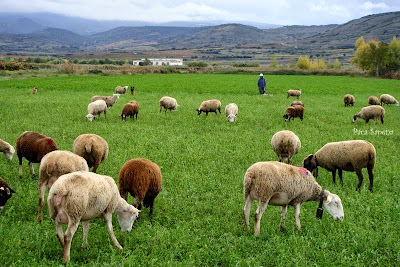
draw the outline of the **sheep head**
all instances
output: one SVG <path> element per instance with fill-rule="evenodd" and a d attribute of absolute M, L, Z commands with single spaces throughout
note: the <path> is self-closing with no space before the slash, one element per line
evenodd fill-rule
<path fill-rule="evenodd" d="M 360 119 L 360 116 L 357 114 L 353 116 L 353 121 L 352 122 L 354 123 Z"/>
<path fill-rule="evenodd" d="M 313 154 L 309 154 L 303 161 L 303 167 L 307 169 L 308 171 L 312 172 L 313 175 L 316 179 L 318 176 L 318 166 L 317 161 L 314 155 Z"/>
<path fill-rule="evenodd" d="M 6 148 L 3 152 L 4 153 L 4 157 L 8 160 L 11 161 L 15 152 L 14 146 L 13 148 L 10 144 L 10 146 Z"/>
<path fill-rule="evenodd" d="M 117 210 L 117 215 L 118 219 L 121 229 L 122 232 L 130 232 L 132 229 L 133 224 L 139 215 L 140 210 L 139 210 L 133 206 L 128 204 L 125 200 L 121 198 L 124 202 L 119 210 Z"/>
<path fill-rule="evenodd" d="M 14 190 L 6 186 L 1 186 L 0 189 L 0 212 L 4 207 L 4 206 L 9 198 L 11 198 L 12 194 L 13 193 L 17 193 Z"/>
<path fill-rule="evenodd" d="M 232 114 L 229 114 L 227 117 L 228 121 L 232 123 L 235 121 L 236 116 Z"/>
<path fill-rule="evenodd" d="M 87 114 L 86 117 L 88 120 L 88 121 L 92 122 L 90 121 L 94 121 L 92 120 L 96 118 L 91 114 Z"/>
<path fill-rule="evenodd" d="M 343 221 L 344 217 L 344 213 L 343 209 L 342 202 L 339 196 L 330 192 L 324 189 L 321 193 L 320 203 L 318 208 L 317 211 L 317 218 L 322 218 L 322 206 L 326 209 L 329 214 L 335 219 L 333 220 L 338 220 Z"/>

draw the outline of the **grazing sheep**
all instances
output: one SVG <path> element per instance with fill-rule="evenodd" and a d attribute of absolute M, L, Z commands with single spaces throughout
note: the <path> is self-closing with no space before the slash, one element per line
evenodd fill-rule
<path fill-rule="evenodd" d="M 364 140 L 350 140 L 352 141 L 333 142 L 325 145 L 314 154 L 308 155 L 303 161 L 303 167 L 314 173 L 315 178 L 318 176 L 318 166 L 332 172 L 333 183 L 336 183 L 336 169 L 338 171 L 341 184 L 343 185 L 342 171 L 356 172 L 359 182 L 356 189 L 359 191 L 363 181 L 362 169 L 367 167 L 370 182 L 368 190 L 373 191 L 373 171 L 376 159 L 376 150 L 372 144 Z"/>
<path fill-rule="evenodd" d="M 296 105 L 300 105 L 304 107 L 304 103 L 303 102 L 299 100 L 296 100 L 292 102 L 291 105 L 292 106 Z"/>
<path fill-rule="evenodd" d="M 271 144 L 274 151 L 278 157 L 280 163 L 284 161 L 284 159 L 287 159 L 289 165 L 290 164 L 292 163 L 292 157 L 298 153 L 301 147 L 301 142 L 297 135 L 296 135 L 291 131 L 287 130 L 283 130 L 274 134 L 272 138 L 271 139 Z"/>
<path fill-rule="evenodd" d="M 375 125 L 379 119 L 383 125 L 384 121 L 385 111 L 383 107 L 375 105 L 371 105 L 373 106 L 368 106 L 361 109 L 361 111 L 357 114 L 353 116 L 353 123 L 359 120 L 360 118 L 365 120 L 366 123 L 368 123 L 370 119 L 374 119 Z"/>
<path fill-rule="evenodd" d="M 32 94 L 37 94 L 37 88 L 35 86 L 32 90 Z"/>
<path fill-rule="evenodd" d="M 354 106 L 355 101 L 355 97 L 354 96 L 350 94 L 346 94 L 344 97 L 344 103 L 345 107 L 348 106 Z"/>
<path fill-rule="evenodd" d="M 119 94 L 113 94 L 113 96 L 93 96 L 91 100 L 91 102 L 93 102 L 97 100 L 103 100 L 105 101 L 108 108 L 112 107 L 115 103 L 118 98 L 119 98 Z"/>
<path fill-rule="evenodd" d="M 132 86 L 130 87 L 131 95 L 135 95 L 135 90 L 134 86 Z"/>
<path fill-rule="evenodd" d="M 42 220 L 42 210 L 43 206 L 46 187 L 51 188 L 54 183 L 61 175 L 77 171 L 89 171 L 87 163 L 85 159 L 80 156 L 73 153 L 69 151 L 61 150 L 56 150 L 58 151 L 53 151 L 45 155 L 42 159 L 40 164 L 39 173 L 38 190 L 39 188 L 39 199 L 37 219 L 40 223 Z"/>
<path fill-rule="evenodd" d="M 160 110 L 160 114 L 162 110 L 163 107 L 165 110 L 165 115 L 167 111 L 168 110 L 173 111 L 171 110 L 176 110 L 179 105 L 178 104 L 176 99 L 168 96 L 164 96 L 159 100 Z"/>
<path fill-rule="evenodd" d="M 379 99 L 375 96 L 370 96 L 368 99 L 368 104 L 371 105 L 379 105 Z"/>
<path fill-rule="evenodd" d="M 119 182 L 119 190 L 122 197 L 126 200 L 129 192 L 135 199 L 133 205 L 140 210 L 142 201 L 145 208 L 150 207 L 150 219 L 153 211 L 154 200 L 160 192 L 162 185 L 162 176 L 161 171 L 158 165 L 147 159 L 140 158 L 130 160 L 123 165 L 120 171 L 118 180 Z"/>
<path fill-rule="evenodd" d="M 303 120 L 304 114 L 304 107 L 300 105 L 295 105 L 287 108 L 283 117 L 285 120 L 286 121 L 290 121 L 290 119 L 293 119 L 293 121 L 295 117 L 299 117 L 302 121 Z"/>
<path fill-rule="evenodd" d="M 198 116 L 199 115 L 203 112 L 205 112 L 207 117 L 209 112 L 215 112 L 216 115 L 217 113 L 217 109 L 221 115 L 221 103 L 219 100 L 213 99 L 211 100 L 203 101 L 200 106 L 196 111 L 198 112 Z"/>
<path fill-rule="evenodd" d="M 87 162 L 89 168 L 93 167 L 92 171 L 95 173 L 100 163 L 104 161 L 108 157 L 109 148 L 107 142 L 103 138 L 98 135 L 94 134 L 82 134 L 77 137 L 74 141 L 73 146 L 73 152 L 78 155 L 84 158 Z"/>
<path fill-rule="evenodd" d="M 14 147 L 9 144 L 9 143 L 4 141 L 0 139 L 0 152 L 2 152 L 7 160 L 11 161 L 15 152 L 15 151 Z"/>
<path fill-rule="evenodd" d="M 36 132 L 30 131 L 26 131 L 20 135 L 17 139 L 16 144 L 17 155 L 19 160 L 19 176 L 22 177 L 22 160 L 24 156 L 28 160 L 31 173 L 33 178 L 35 175 L 34 169 L 33 167 L 33 163 L 40 163 L 43 157 L 48 153 L 55 150 L 59 150 L 56 144 L 52 138 L 46 136 Z"/>
<path fill-rule="evenodd" d="M 287 93 L 287 98 L 291 97 L 289 96 L 293 96 L 297 97 L 297 99 L 299 98 L 302 92 L 302 90 L 300 89 L 296 90 L 288 90 Z"/>
<path fill-rule="evenodd" d="M 229 103 L 225 108 L 225 114 L 229 122 L 233 123 L 235 120 L 237 116 L 238 112 L 238 108 L 237 104 L 233 103 Z"/>
<path fill-rule="evenodd" d="M 131 231 L 133 223 L 140 211 L 127 203 L 124 199 L 120 197 L 117 186 L 112 177 L 86 172 L 74 172 L 60 176 L 51 188 L 47 199 L 48 203 L 50 216 L 55 222 L 57 235 L 60 243 L 63 248 L 63 263 L 70 261 L 70 249 L 72 239 L 78 227 L 80 221 L 82 221 L 83 229 L 83 239 L 82 248 L 85 248 L 88 244 L 87 238 L 89 229 L 89 220 L 99 217 L 103 217 L 106 223 L 107 229 L 115 247 L 122 251 L 122 247 L 114 235 L 112 223 L 112 214 L 117 213 L 119 223 L 122 231 Z M 68 224 L 65 234 L 63 233 L 62 224 Z"/>
<path fill-rule="evenodd" d="M 16 193 L 13 189 L 8 186 L 7 182 L 0 177 L 0 212 L 2 211 L 7 201 L 11 198 L 13 193 Z"/>
<path fill-rule="evenodd" d="M 117 86 L 115 89 L 115 93 L 120 94 L 125 94 L 126 90 L 127 90 L 127 86 L 123 87 L 121 86 Z"/>
<path fill-rule="evenodd" d="M 390 104 L 394 104 L 395 106 L 399 106 L 399 102 L 392 96 L 388 94 L 383 94 L 380 96 L 380 100 L 381 104 L 380 102 L 381 105 L 385 104 L 389 105 Z"/>
<path fill-rule="evenodd" d="M 103 112 L 104 112 L 104 116 L 106 120 L 107 105 L 105 101 L 103 100 L 97 100 L 88 104 L 88 113 L 86 116 L 86 117 L 90 122 L 94 120 L 92 119 L 95 119 L 95 116 L 98 115 L 98 119 L 100 118 L 100 114 Z"/>
<path fill-rule="evenodd" d="M 121 118 L 124 122 L 126 119 L 126 117 L 135 118 L 136 115 L 136 120 L 138 115 L 139 109 L 139 105 L 136 101 L 132 101 L 124 105 L 121 114 Z"/>
<path fill-rule="evenodd" d="M 322 206 L 324 206 L 328 212 L 334 219 L 343 221 L 344 217 L 343 207 L 340 198 L 326 190 L 322 190 L 321 186 L 316 182 L 312 174 L 303 168 L 293 166 L 283 163 L 273 162 L 258 162 L 249 167 L 244 177 L 244 197 L 245 201 L 244 212 L 244 226 L 247 231 L 249 224 L 249 217 L 253 200 L 259 200 L 259 205 L 255 213 L 254 230 L 255 237 L 260 234 L 260 223 L 262 215 L 268 205 L 278 206 L 282 206 L 282 216 L 280 226 L 282 232 L 284 229 L 284 222 L 287 211 L 287 205 L 294 206 L 297 229 L 301 232 L 300 215 L 300 208 L 303 203 L 309 201 L 315 201 L 319 202 L 319 206 L 317 210 L 317 217 L 322 219 Z"/>

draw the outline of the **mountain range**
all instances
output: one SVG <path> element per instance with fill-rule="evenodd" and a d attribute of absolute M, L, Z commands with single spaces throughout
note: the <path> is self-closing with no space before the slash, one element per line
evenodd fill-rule
<path fill-rule="evenodd" d="M 213 25 L 204 26 L 196 23 L 178 22 L 161 25 L 147 25 L 143 22 L 127 21 L 98 21 L 46 13 L 18 14 L 0 13 L 0 52 L 15 53 L 31 52 L 52 53 L 70 53 L 86 51 L 131 51 L 137 47 L 149 47 L 160 50 L 177 49 L 188 49 L 210 47 L 231 47 L 245 45 L 282 44 L 293 47 L 316 47 L 330 49 L 354 47 L 354 41 L 362 35 L 367 40 L 372 38 L 383 41 L 388 42 L 395 36 L 400 37 L 400 12 L 391 12 L 363 17 L 341 25 L 289 26 L 263 25 L 263 28 L 254 26 L 234 23 L 229 24 Z"/>

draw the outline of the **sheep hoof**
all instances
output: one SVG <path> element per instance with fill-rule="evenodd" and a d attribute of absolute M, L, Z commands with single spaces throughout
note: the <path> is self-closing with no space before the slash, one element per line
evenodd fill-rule
<path fill-rule="evenodd" d="M 280 230 L 282 233 L 286 233 L 286 230 L 284 226 L 280 226 Z"/>
<path fill-rule="evenodd" d="M 42 218 L 43 217 L 39 216 L 37 217 L 37 221 L 41 223 L 42 222 Z"/>

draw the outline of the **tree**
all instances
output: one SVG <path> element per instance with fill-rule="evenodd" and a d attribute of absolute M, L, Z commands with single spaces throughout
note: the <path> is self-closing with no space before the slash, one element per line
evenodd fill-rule
<path fill-rule="evenodd" d="M 400 41 L 397 40 L 395 36 L 389 44 L 388 49 L 388 65 L 387 67 L 389 73 L 390 71 L 390 74 L 394 74 L 396 72 L 400 70 Z"/>
<path fill-rule="evenodd" d="M 355 64 L 362 69 L 368 71 L 373 74 L 377 77 L 386 73 L 389 62 L 388 53 L 389 49 L 387 44 L 383 42 L 378 42 L 373 40 L 366 43 L 361 42 L 357 42 L 356 40 L 357 49 L 355 53 L 355 57 L 352 59 L 352 63 Z"/>
<path fill-rule="evenodd" d="M 341 69 L 342 67 L 342 66 L 338 59 L 336 59 L 334 65 L 333 63 L 333 68 L 336 69 Z"/>
<path fill-rule="evenodd" d="M 298 67 L 296 68 L 303 69 L 310 69 L 311 67 L 311 63 L 308 56 L 303 56 L 305 57 L 300 56 L 298 60 L 296 66 Z"/>
<path fill-rule="evenodd" d="M 276 56 L 272 56 L 271 59 L 270 63 L 270 67 L 277 67 L 277 61 Z"/>

